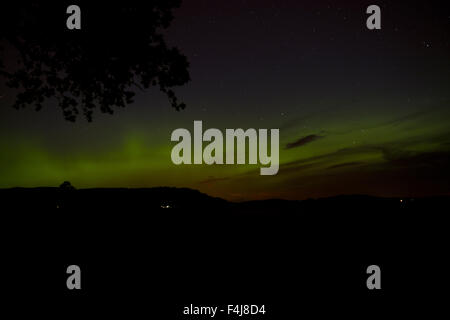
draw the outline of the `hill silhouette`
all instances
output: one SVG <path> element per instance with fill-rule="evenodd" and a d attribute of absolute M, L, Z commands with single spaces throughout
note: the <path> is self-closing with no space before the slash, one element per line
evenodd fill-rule
<path fill-rule="evenodd" d="M 362 308 L 373 308 L 374 298 L 378 307 L 398 303 L 398 295 L 406 295 L 408 303 L 420 303 L 417 287 L 426 292 L 433 292 L 434 285 L 442 281 L 442 272 L 448 267 L 445 251 L 448 238 L 445 221 L 449 197 L 415 199 L 381 198 L 359 195 L 300 201 L 269 200 L 235 203 L 212 197 L 195 190 L 179 188 L 121 189 L 75 189 L 66 184 L 60 188 L 17 188 L 0 190 L 4 244 L 5 287 L 20 298 L 26 292 L 37 292 L 49 302 L 58 299 L 65 308 L 73 308 L 74 294 L 65 289 L 65 267 L 76 262 L 83 271 L 84 286 L 78 301 L 83 306 L 89 305 L 90 297 L 97 301 L 101 299 L 120 306 L 127 300 L 139 301 L 146 306 L 152 301 L 156 309 L 172 320 L 178 318 L 180 306 L 213 297 L 214 301 L 262 301 L 276 315 L 291 315 L 298 311 L 298 291 L 303 294 L 302 301 L 315 311 L 320 310 L 324 298 L 328 297 L 333 310 L 341 305 L 339 301 L 357 301 Z M 365 284 L 367 265 L 378 264 L 383 271 L 382 296 L 367 291 Z M 39 276 L 29 285 L 30 268 Z"/>
<path fill-rule="evenodd" d="M 450 197 L 442 196 L 419 198 L 397 197 L 387 198 L 364 195 L 342 195 L 325 198 L 301 200 L 292 200 L 274 199 L 237 202 L 232 202 L 216 197 L 212 197 L 197 190 L 187 188 L 165 187 L 143 188 L 106 188 L 74 189 L 69 182 L 65 182 L 59 187 L 16 188 L 0 189 L 0 198 L 3 208 L 38 210 L 83 210 L 87 211 L 98 210 L 146 210 L 150 212 L 154 210 L 171 209 L 172 211 L 201 212 L 228 211 L 232 213 L 237 211 L 250 213 L 255 212 L 273 213 L 282 214 L 287 212 L 292 213 L 297 211 L 305 213 L 311 210 L 318 212 L 335 212 L 341 214 L 348 212 L 380 211 L 380 215 L 386 211 L 417 211 L 433 209 L 440 211 L 448 206 Z"/>
<path fill-rule="evenodd" d="M 139 210 L 180 209 L 195 209 L 199 208 L 210 209 L 217 206 L 227 206 L 228 202 L 222 199 L 211 197 L 196 190 L 184 188 L 158 187 L 156 188 L 137 188 L 133 189 L 125 188 L 107 188 L 77 189 L 68 187 L 64 185 L 60 187 L 18 188 L 4 189 L 0 191 L 0 197 L 4 206 L 9 206 L 16 209 L 71 210 L 83 210 L 87 211 L 98 210 Z"/>

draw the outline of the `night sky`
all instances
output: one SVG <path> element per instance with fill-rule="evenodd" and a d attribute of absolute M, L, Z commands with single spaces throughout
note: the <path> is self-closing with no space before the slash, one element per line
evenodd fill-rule
<path fill-rule="evenodd" d="M 190 60 L 191 83 L 176 89 L 176 94 L 188 105 L 185 110 L 178 112 L 171 108 L 165 96 L 156 89 L 139 93 L 135 103 L 110 115 L 95 113 L 92 124 L 80 117 L 76 123 L 65 122 L 57 105 L 50 102 L 39 112 L 30 109 L 16 110 L 10 107 L 14 98 L 13 92 L 0 83 L 0 188 L 16 187 L 57 186 L 67 179 L 77 188 L 106 187 L 141 187 L 170 186 L 194 188 L 211 195 L 237 201 L 270 198 L 302 199 L 348 194 L 409 197 L 450 194 L 450 10 L 445 2 L 391 1 L 216 1 L 184 0 L 182 6 L 174 11 L 174 19 L 166 34 L 169 44 L 177 46 Z M 276 176 L 260 176 L 259 165 L 173 165 L 170 156 L 174 143 L 170 141 L 171 132 L 179 127 L 193 130 L 193 120 L 202 120 L 204 128 L 280 128 L 280 170 Z M 366 7 L 371 4 L 380 5 L 382 12 L 382 29 L 374 31 L 366 29 Z"/>

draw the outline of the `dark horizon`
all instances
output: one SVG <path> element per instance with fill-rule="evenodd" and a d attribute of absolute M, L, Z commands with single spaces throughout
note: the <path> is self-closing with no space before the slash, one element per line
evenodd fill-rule
<path fill-rule="evenodd" d="M 313 200 L 317 201 L 333 199 L 359 199 L 363 201 L 368 199 L 379 200 L 394 200 L 402 202 L 409 202 L 419 200 L 443 199 L 447 198 L 450 199 L 450 195 L 443 194 L 439 194 L 427 196 L 414 196 L 408 197 L 394 196 L 390 197 L 376 196 L 365 194 L 338 194 L 331 196 L 314 198 L 294 199 L 271 198 L 256 200 L 249 200 L 235 201 L 213 196 L 205 192 L 187 187 L 173 187 L 165 186 L 145 187 L 131 188 L 123 187 L 77 188 L 70 185 L 70 189 L 65 186 L 50 186 L 28 187 L 20 187 L 0 188 L 0 192 L 17 191 L 58 191 L 71 192 L 84 191 L 89 192 L 104 191 L 109 192 L 121 191 L 132 192 L 134 191 L 139 192 L 146 191 L 162 197 L 156 200 L 163 202 L 167 200 L 163 195 L 172 196 L 175 194 L 190 193 L 201 195 L 211 199 L 215 199 L 235 204 L 254 203 L 261 203 L 273 201 L 292 202 L 304 202 Z"/>

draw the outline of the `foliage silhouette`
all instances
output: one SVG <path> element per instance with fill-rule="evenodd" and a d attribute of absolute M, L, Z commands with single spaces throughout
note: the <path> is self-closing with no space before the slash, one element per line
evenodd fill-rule
<path fill-rule="evenodd" d="M 72 185 L 69 181 L 65 181 L 58 187 L 62 190 L 75 190 L 75 187 L 73 186 Z"/>
<path fill-rule="evenodd" d="M 6 78 L 6 86 L 19 90 L 13 107 L 21 108 L 34 103 L 37 111 L 41 109 L 45 100 L 52 97 L 56 98 L 66 120 L 75 121 L 81 110 L 88 121 L 92 120 L 93 110 L 98 106 L 101 112 L 113 114 L 113 107 L 123 107 L 132 102 L 136 89 L 144 90 L 154 85 L 166 94 L 171 105 L 178 111 L 186 106 L 178 100 L 172 88 L 187 83 L 190 79 L 187 59 L 177 48 L 167 46 L 162 31 L 168 27 L 173 18 L 172 9 L 180 5 L 180 0 L 148 0 L 140 2 L 128 1 L 118 4 L 100 1 L 81 1 L 77 3 L 81 9 L 81 30 L 69 30 L 66 26 L 66 21 L 69 16 L 65 11 L 71 3 L 62 0 L 58 4 L 47 2 L 13 2 L 5 5 L 0 12 L 0 50 L 14 52 L 8 56 L 4 53 L 0 61 L 0 75 Z"/>

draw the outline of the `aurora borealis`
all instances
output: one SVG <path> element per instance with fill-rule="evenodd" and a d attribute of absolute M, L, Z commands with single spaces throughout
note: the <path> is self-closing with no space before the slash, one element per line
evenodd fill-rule
<path fill-rule="evenodd" d="M 135 103 L 111 115 L 95 114 L 92 124 L 80 119 L 75 123 L 66 122 L 50 101 L 42 111 L 11 109 L 14 94 L 0 83 L 0 188 L 18 187 L 56 186 L 68 179 L 76 188 L 173 186 L 195 188 L 210 195 L 238 201 L 271 198 L 301 199 L 347 194 L 408 197 L 450 194 L 450 14 L 439 2 L 426 4 L 411 2 L 410 7 L 388 1 L 378 1 L 383 13 L 382 30 L 370 31 L 365 28 L 365 8 L 371 3 L 363 1 L 318 2 L 310 5 L 299 1 L 204 1 L 184 0 L 167 32 L 168 41 L 179 48 L 189 58 L 192 81 L 176 91 L 188 105 L 185 110 L 178 112 L 169 107 L 162 94 L 155 90 L 139 93 Z M 171 132 L 178 128 L 192 129 L 193 120 L 202 120 L 205 128 L 280 128 L 280 169 L 276 176 L 259 176 L 259 165 L 205 165 L 175 166 L 169 157 L 174 143 L 170 141 Z"/>

